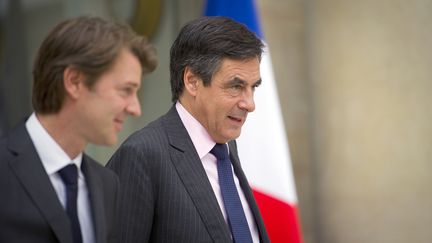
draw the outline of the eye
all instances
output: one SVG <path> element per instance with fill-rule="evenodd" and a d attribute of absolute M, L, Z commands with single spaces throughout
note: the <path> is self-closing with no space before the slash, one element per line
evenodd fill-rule
<path fill-rule="evenodd" d="M 252 91 L 256 91 L 254 90 L 261 85 L 261 81 L 259 81 L 255 83 L 252 87 Z"/>
<path fill-rule="evenodd" d="M 239 90 L 243 89 L 243 85 L 239 84 L 235 84 L 237 85 L 233 85 L 231 88 L 235 90 Z"/>
<path fill-rule="evenodd" d="M 234 97 L 239 95 L 245 91 L 247 87 L 247 83 L 245 81 L 238 78 L 233 78 L 233 79 L 228 81 L 224 86 L 224 88 L 230 95 Z"/>
<path fill-rule="evenodd" d="M 120 92 L 122 96 L 126 97 L 132 95 L 135 91 L 135 89 L 129 86 L 128 87 L 124 87 L 120 89 Z"/>
<path fill-rule="evenodd" d="M 260 86 L 260 84 L 256 84 L 252 86 L 252 90 L 255 91 L 256 88 Z"/>

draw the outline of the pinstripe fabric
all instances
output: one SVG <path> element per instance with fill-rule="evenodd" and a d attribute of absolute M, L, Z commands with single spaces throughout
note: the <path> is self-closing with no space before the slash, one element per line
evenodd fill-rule
<path fill-rule="evenodd" d="M 121 184 L 121 195 L 120 226 L 121 236 L 120 243 L 152 242 L 231 242 L 230 231 L 223 217 L 209 181 L 200 160 L 188 135 L 174 107 L 168 113 L 132 135 L 123 143 L 106 165 L 119 175 Z M 256 217 L 261 222 L 259 212 L 254 210 L 256 206 L 251 193 L 246 197 L 253 201 L 251 207 Z M 247 186 L 247 181 L 242 183 Z M 246 180 L 242 176 L 240 180 Z"/>

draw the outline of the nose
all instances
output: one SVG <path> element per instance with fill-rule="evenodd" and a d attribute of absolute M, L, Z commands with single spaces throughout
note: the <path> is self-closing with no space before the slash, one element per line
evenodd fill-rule
<path fill-rule="evenodd" d="M 253 90 L 249 90 L 248 92 L 247 90 L 243 96 L 243 97 L 239 103 L 239 107 L 242 109 L 247 111 L 248 112 L 253 112 L 255 109 L 254 97 L 254 93 Z"/>
<path fill-rule="evenodd" d="M 133 99 L 132 97 L 127 107 L 126 108 L 127 113 L 133 116 L 135 116 L 137 117 L 141 115 L 141 108 L 139 100 L 137 96 L 138 95 L 134 95 Z"/>

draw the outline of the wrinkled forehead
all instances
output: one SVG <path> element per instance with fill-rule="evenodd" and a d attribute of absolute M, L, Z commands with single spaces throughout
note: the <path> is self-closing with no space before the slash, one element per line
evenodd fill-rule
<path fill-rule="evenodd" d="M 225 58 L 220 63 L 218 68 L 215 72 L 212 79 L 234 80 L 247 82 L 248 83 L 255 83 L 261 80 L 260 63 L 258 58 L 252 58 L 248 59 L 240 60 Z"/>

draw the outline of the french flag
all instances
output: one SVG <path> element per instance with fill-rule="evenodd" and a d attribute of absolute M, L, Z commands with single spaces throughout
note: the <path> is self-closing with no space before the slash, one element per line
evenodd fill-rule
<path fill-rule="evenodd" d="M 255 111 L 249 114 L 246 122 L 242 129 L 241 135 L 237 141 L 239 153 L 243 168 L 249 180 L 266 226 L 271 242 L 276 243 L 301 243 L 302 239 L 298 215 L 297 200 L 289 150 L 280 106 L 268 47 L 266 46 L 263 54 L 260 68 L 261 72 L 262 84 L 255 92 L 255 101 L 256 107 Z M 207 0 L 205 11 L 205 16 L 226 16 L 244 24 L 265 42 L 259 23 L 254 0 Z"/>

